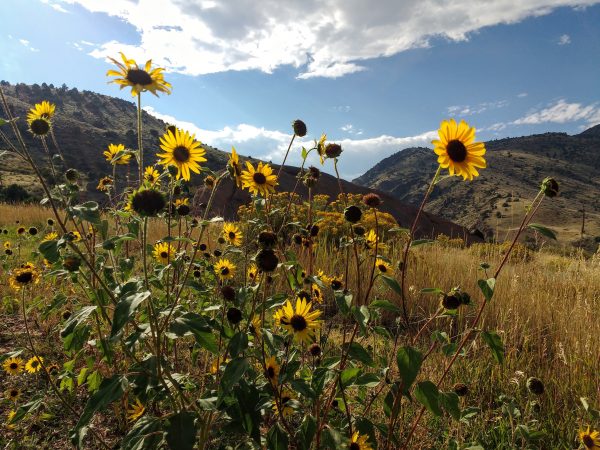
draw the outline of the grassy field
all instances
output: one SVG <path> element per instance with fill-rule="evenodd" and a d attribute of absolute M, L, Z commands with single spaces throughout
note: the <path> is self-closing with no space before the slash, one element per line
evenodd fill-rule
<path fill-rule="evenodd" d="M 412 448 L 460 448 L 509 449 L 516 448 L 565 449 L 577 447 L 577 429 L 594 421 L 584 409 L 580 398 L 586 398 L 591 408 L 598 407 L 600 392 L 600 322 L 596 319 L 600 306 L 600 257 L 566 256 L 545 252 L 530 252 L 523 249 L 514 253 L 498 280 L 494 295 L 478 327 L 482 330 L 496 330 L 504 346 L 504 363 L 498 364 L 481 338 L 469 341 L 445 385 L 464 383 L 470 392 L 459 400 L 463 415 L 460 421 L 427 414 L 415 434 Z M 439 296 L 420 292 L 423 287 L 439 288 L 446 292 L 457 285 L 475 297 L 478 279 L 484 278 L 481 262 L 489 263 L 491 271 L 503 258 L 503 246 L 480 244 L 465 248 L 460 242 L 441 239 L 431 244 L 418 247 L 412 252 L 407 280 L 411 329 L 397 325 L 396 315 L 385 311 L 372 317 L 369 327 L 384 327 L 403 345 L 409 343 L 416 330 L 438 310 Z M 59 331 L 65 326 L 65 311 L 73 312 L 85 302 L 76 285 L 46 274 L 33 288 L 28 303 L 27 317 L 33 341 L 48 364 L 58 364 L 58 382 L 68 403 L 78 412 L 83 408 L 91 381 L 80 374 L 83 367 L 108 377 L 112 367 L 98 357 L 96 342 L 90 341 L 77 352 L 64 350 Z M 20 308 L 20 295 L 8 287 L 11 268 L 21 261 L 41 261 L 36 251 L 40 238 L 48 228 L 46 221 L 51 215 L 49 209 L 33 205 L 0 205 L 0 228 L 8 231 L 2 237 L 11 244 L 14 254 L 3 258 L 0 316 L 0 356 L 29 347 Z M 51 392 L 44 405 L 15 425 L 5 425 L 0 440 L 4 448 L 70 448 L 69 433 L 75 422 Z M 132 426 L 124 417 L 127 403 L 117 404 L 97 416 L 93 426 L 108 442 L 117 442 Z M 16 388 L 22 392 L 17 406 L 31 401 L 39 391 L 48 390 L 48 379 L 43 376 L 23 376 L 17 381 L 3 374 L 0 380 L 0 392 Z M 430 328 L 447 333 L 450 346 L 475 316 L 476 304 L 459 309 L 455 316 L 434 318 Z M 346 319 L 340 316 L 331 291 L 325 291 L 324 311 L 330 344 L 345 341 L 350 329 Z M 322 239 L 316 248 L 313 264 L 325 273 L 341 275 L 345 253 Z M 175 345 L 177 371 L 203 379 L 209 360 Z M 383 361 L 395 360 L 389 340 L 375 332 L 357 337 L 356 342 Z M 448 361 L 441 344 L 434 351 L 419 377 L 436 379 Z M 399 297 L 383 283 L 375 283 L 371 298 L 397 303 Z M 390 239 L 385 254 L 394 266 L 401 258 L 401 241 Z M 401 412 L 401 427 L 407 427 L 415 416 L 418 403 L 407 402 Z M 536 395 L 528 391 L 526 383 L 530 377 L 540 378 L 545 386 L 544 394 Z M 222 225 L 214 224 L 208 235 L 209 252 L 223 246 L 216 241 Z M 370 407 L 370 416 L 385 416 L 384 398 L 380 395 Z M 165 225 L 157 222 L 150 229 L 151 241 L 165 233 Z M 17 235 L 19 226 L 39 228 L 39 236 Z M 0 414 L 4 419 L 14 407 L 6 397 L 0 404 Z M 415 346 L 425 350 L 431 345 L 430 334 L 425 332 Z M 283 277 L 276 277 L 271 288 L 274 293 L 286 289 Z M 50 304 L 59 292 L 67 298 L 62 306 L 51 310 Z M 226 438 L 210 443 L 208 448 L 226 448 Z M 346 395 L 361 397 L 361 387 L 350 387 Z M 308 265 L 307 253 L 299 249 L 300 264 Z M 353 406 L 354 412 L 368 404 L 366 400 Z M 126 368 L 126 360 L 118 358 L 115 364 Z M 156 405 L 153 414 L 161 416 L 160 406 Z M 348 278 L 358 278 L 350 268 Z M 368 284 L 368 275 L 363 274 L 363 283 Z"/>

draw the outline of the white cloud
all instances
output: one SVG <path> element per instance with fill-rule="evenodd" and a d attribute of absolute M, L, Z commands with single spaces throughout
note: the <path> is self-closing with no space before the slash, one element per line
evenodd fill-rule
<path fill-rule="evenodd" d="M 520 93 L 516 96 L 519 98 L 524 98 L 528 96 L 528 93 L 527 92 L 524 92 Z"/>
<path fill-rule="evenodd" d="M 50 0 L 39 0 L 43 3 L 46 4 L 54 9 L 59 12 L 65 13 L 69 13 L 69 11 L 65 9 L 59 4 L 50 2 Z"/>
<path fill-rule="evenodd" d="M 535 125 L 545 123 L 568 123 L 582 121 L 586 122 L 590 126 L 597 124 L 600 120 L 600 107 L 597 102 L 589 105 L 584 105 L 580 103 L 568 103 L 565 99 L 561 99 L 545 108 L 538 110 L 534 110 L 527 115 L 512 122 L 512 124 L 519 125 Z"/>
<path fill-rule="evenodd" d="M 506 100 L 498 100 L 500 101 L 489 102 L 485 102 L 470 106 L 468 105 L 457 105 L 449 106 L 447 109 L 448 114 L 451 115 L 467 116 L 470 115 L 480 114 L 486 111 L 505 107 L 509 105 L 509 102 Z"/>
<path fill-rule="evenodd" d="M 374 58 L 393 55 L 409 49 L 429 46 L 432 38 L 445 38 L 452 41 L 468 40 L 470 34 L 488 26 L 518 22 L 528 17 L 545 15 L 561 6 L 583 6 L 593 4 L 600 0 L 497 0 L 482 2 L 467 0 L 382 0 L 374 4 L 366 0 L 262 0 L 162 0 L 158 8 L 156 0 L 60 0 L 69 4 L 76 3 L 93 12 L 102 12 L 121 19 L 135 27 L 140 36 L 139 45 L 113 41 L 102 43 L 90 55 L 99 58 L 114 56 L 121 50 L 129 56 L 143 61 L 150 59 L 169 70 L 190 75 L 198 75 L 225 71 L 258 70 L 269 73 L 281 66 L 291 66 L 299 69 L 298 78 L 327 77 L 333 78 L 365 70 L 362 62 Z"/>
<path fill-rule="evenodd" d="M 20 38 L 22 39 L 18 39 L 18 40 L 22 45 L 28 49 L 33 52 L 39 52 L 39 49 L 35 48 L 34 47 L 30 45 L 30 41 Z M 11 37 L 12 39 L 12 36 Z"/>
<path fill-rule="evenodd" d="M 565 34 L 564 34 L 560 36 L 558 40 L 558 45 L 567 45 L 571 43 L 571 39 L 569 35 Z"/>
<path fill-rule="evenodd" d="M 231 127 L 225 127 L 220 130 L 210 130 L 202 129 L 192 122 L 179 120 L 173 116 L 160 113 L 152 107 L 144 107 L 146 112 L 168 123 L 173 124 L 194 134 L 202 142 L 225 151 L 230 151 L 233 145 L 240 154 L 276 163 L 280 163 L 283 159 L 291 137 L 289 133 L 266 129 L 247 124 L 241 124 Z M 429 146 L 432 139 L 437 138 L 437 131 L 429 131 L 416 136 L 398 137 L 385 135 L 362 139 L 335 139 L 334 136 L 329 136 L 328 142 L 336 142 L 342 145 L 343 153 L 339 163 L 341 175 L 347 179 L 351 179 L 363 173 L 376 162 L 402 149 L 417 146 Z M 303 145 L 308 149 L 314 145 L 314 140 L 310 139 L 295 142 L 286 164 L 299 166 L 301 162 L 300 150 Z M 320 165 L 317 155 L 313 152 L 309 158 L 309 164 Z M 328 172 L 334 171 L 330 162 L 323 169 Z"/>

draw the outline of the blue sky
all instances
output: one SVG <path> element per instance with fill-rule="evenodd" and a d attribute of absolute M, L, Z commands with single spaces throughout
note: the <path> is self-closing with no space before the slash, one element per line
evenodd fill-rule
<path fill-rule="evenodd" d="M 289 162 L 298 164 L 301 144 L 308 145 L 324 132 L 345 149 L 339 165 L 345 178 L 358 176 L 386 156 L 409 146 L 429 145 L 442 118 L 465 119 L 478 129 L 478 139 L 484 140 L 559 130 L 574 134 L 600 122 L 600 2 L 561 0 L 494 0 L 490 2 L 421 0 L 380 0 L 375 8 L 366 0 L 128 0 L 3 0 L 0 5 L 3 26 L 0 32 L 0 78 L 13 82 L 63 84 L 132 100 L 128 91 L 107 83 L 106 70 L 112 67 L 106 56 L 116 57 L 121 50 L 141 64 L 150 58 L 168 71 L 165 78 L 174 85 L 172 95 L 144 95 L 143 102 L 148 112 L 196 132 L 199 140 L 228 151 L 234 144 L 239 153 L 280 162 L 288 144 L 291 120 L 301 117 L 308 125 L 309 135 L 295 146 Z"/>

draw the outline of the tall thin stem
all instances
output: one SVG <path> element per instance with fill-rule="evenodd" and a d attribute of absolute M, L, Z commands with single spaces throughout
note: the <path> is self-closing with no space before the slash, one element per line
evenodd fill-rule
<path fill-rule="evenodd" d="M 137 98 L 137 122 L 138 144 L 138 153 L 139 175 L 139 184 L 141 187 L 143 180 L 143 157 L 142 134 L 142 121 L 141 98 L 141 93 L 138 93 Z"/>

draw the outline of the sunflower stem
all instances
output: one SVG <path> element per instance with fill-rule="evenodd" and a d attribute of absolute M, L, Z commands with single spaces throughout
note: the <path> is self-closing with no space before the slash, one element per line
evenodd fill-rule
<path fill-rule="evenodd" d="M 143 180 L 143 158 L 142 135 L 142 121 L 141 98 L 141 93 L 138 93 L 137 98 L 137 123 L 138 145 L 138 153 L 139 175 L 139 186 L 141 187 Z"/>

